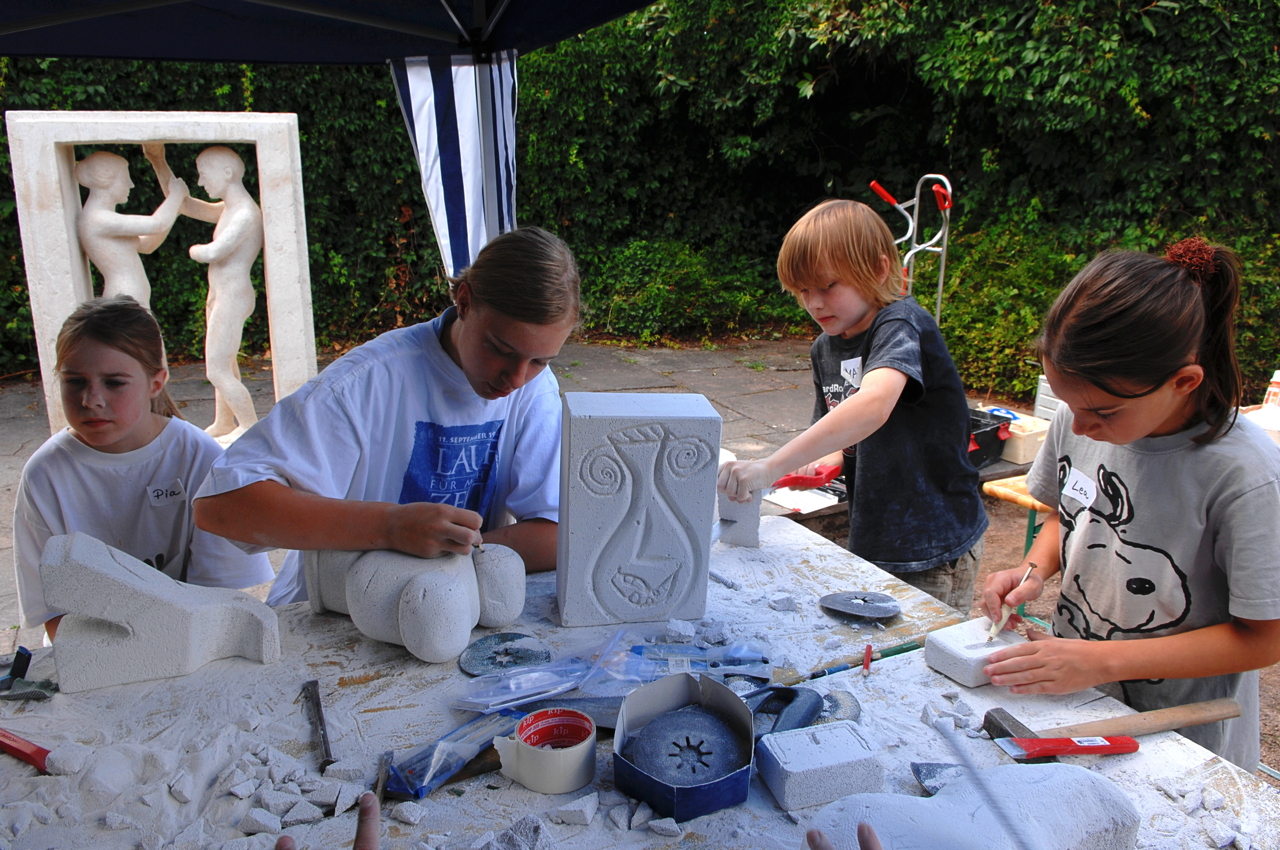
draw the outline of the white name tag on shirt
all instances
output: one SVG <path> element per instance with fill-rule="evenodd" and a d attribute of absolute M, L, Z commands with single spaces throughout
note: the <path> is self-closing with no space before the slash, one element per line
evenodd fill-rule
<path fill-rule="evenodd" d="M 862 376 L 862 357 L 858 356 L 841 362 L 841 374 L 850 385 L 855 388 L 860 388 Z"/>
<path fill-rule="evenodd" d="M 162 507 L 175 502 L 186 502 L 187 496 L 183 483 L 180 479 L 175 479 L 169 483 L 161 485 L 149 485 L 147 490 L 149 501 L 153 507 Z"/>
<path fill-rule="evenodd" d="M 1097 493 L 1097 488 L 1095 483 L 1077 469 L 1073 468 L 1070 473 L 1062 491 L 1062 495 L 1070 497 L 1079 502 L 1087 509 L 1094 503 Z"/>

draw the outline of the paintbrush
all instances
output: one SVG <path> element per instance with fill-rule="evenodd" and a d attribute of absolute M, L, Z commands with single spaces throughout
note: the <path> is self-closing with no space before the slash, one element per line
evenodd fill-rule
<path fill-rule="evenodd" d="M 993 641 L 996 636 L 1005 626 L 1011 615 L 1015 612 L 1014 608 L 1006 604 L 1002 604 L 1001 609 L 1002 615 L 998 623 L 993 623 L 987 639 L 988 643 Z M 1037 565 L 1032 561 L 1028 568 L 1019 582 L 1015 589 L 1021 586 L 1027 579 Z"/>

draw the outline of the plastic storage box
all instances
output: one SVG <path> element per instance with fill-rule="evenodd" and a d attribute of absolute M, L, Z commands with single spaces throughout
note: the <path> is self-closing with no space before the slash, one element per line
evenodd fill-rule
<path fill-rule="evenodd" d="M 1000 459 L 1002 454 L 1004 443 L 1010 436 L 1010 418 L 993 412 L 976 409 L 970 409 L 970 424 L 971 434 L 969 448 L 969 459 L 975 468 L 982 468 Z"/>

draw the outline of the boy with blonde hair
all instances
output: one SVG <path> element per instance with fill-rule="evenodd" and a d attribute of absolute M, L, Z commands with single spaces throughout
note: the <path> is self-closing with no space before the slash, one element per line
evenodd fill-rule
<path fill-rule="evenodd" d="M 987 520 L 978 490 L 978 474 L 968 459 L 969 415 L 964 389 L 936 322 L 913 298 L 900 296 L 900 257 L 889 228 L 868 206 L 849 200 L 829 200 L 812 209 L 789 230 L 776 264 L 783 287 L 793 293 L 823 330 L 810 349 L 816 395 L 814 425 L 765 460 L 724 463 L 718 485 L 732 500 L 743 501 L 790 470 L 809 472 L 818 464 L 842 463 L 849 496 L 849 550 L 966 614 L 970 609 Z"/>

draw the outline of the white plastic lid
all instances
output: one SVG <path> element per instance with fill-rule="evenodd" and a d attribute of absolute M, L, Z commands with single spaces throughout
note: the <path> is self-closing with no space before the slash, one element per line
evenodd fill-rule
<path fill-rule="evenodd" d="M 1271 381 L 1273 383 L 1280 383 L 1280 370 L 1276 370 L 1273 374 Z"/>

